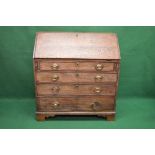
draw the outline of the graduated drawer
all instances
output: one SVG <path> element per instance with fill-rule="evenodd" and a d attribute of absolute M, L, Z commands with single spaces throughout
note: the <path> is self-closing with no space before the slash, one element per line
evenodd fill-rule
<path fill-rule="evenodd" d="M 88 61 L 66 61 L 64 60 L 63 62 L 59 60 L 55 61 L 57 60 L 41 60 L 39 64 L 40 70 L 49 71 L 68 71 L 68 70 L 72 71 L 76 70 L 83 71 L 114 71 L 114 63 L 108 63 L 100 61 L 91 61 L 91 62 L 87 60 Z"/>
<path fill-rule="evenodd" d="M 45 112 L 52 111 L 58 111 L 60 112 L 65 111 L 63 112 L 70 111 L 74 111 L 76 110 L 76 106 L 77 102 L 75 98 L 68 98 L 64 97 L 66 98 L 37 98 L 37 111 L 47 111 Z"/>
<path fill-rule="evenodd" d="M 101 111 L 110 110 L 114 110 L 114 106 L 115 108 L 114 103 L 115 105 L 114 97 L 106 96 L 103 97 L 99 96 L 93 96 L 89 97 L 83 97 L 78 100 L 77 109 L 77 111 Z"/>
<path fill-rule="evenodd" d="M 45 95 L 115 95 L 115 86 L 111 85 L 107 85 L 99 84 L 101 85 L 94 84 L 96 85 L 77 84 L 46 84 L 38 84 L 36 88 L 37 88 L 37 94 L 38 96 Z"/>
<path fill-rule="evenodd" d="M 88 112 L 91 111 L 91 112 L 95 111 L 99 111 L 114 110 L 115 106 L 115 102 L 113 97 L 107 97 L 93 96 L 95 97 L 91 97 L 75 98 L 65 98 L 67 97 L 61 98 L 38 98 L 37 101 L 37 110 L 39 111 L 43 111 L 47 112 L 52 111 L 64 112 L 69 111 L 67 112 L 71 111 L 73 112 L 74 111 L 80 112 L 80 111 L 84 112 Z"/>
<path fill-rule="evenodd" d="M 81 82 L 116 82 L 117 80 L 117 74 L 101 73 L 74 73 L 70 72 L 66 73 L 47 72 L 36 72 L 36 79 L 38 83 L 50 83 L 63 82 L 61 83 L 68 82 L 72 82 L 76 83 Z"/>

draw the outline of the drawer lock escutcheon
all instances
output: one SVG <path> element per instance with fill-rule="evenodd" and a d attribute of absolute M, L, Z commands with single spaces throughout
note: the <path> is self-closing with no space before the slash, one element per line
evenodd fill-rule
<path fill-rule="evenodd" d="M 75 88 L 79 88 L 79 84 L 75 84 Z"/>
<path fill-rule="evenodd" d="M 78 62 L 75 63 L 78 68 L 80 64 L 79 62 Z"/>
<path fill-rule="evenodd" d="M 78 77 L 79 77 L 79 73 L 76 73 L 75 76 Z"/>

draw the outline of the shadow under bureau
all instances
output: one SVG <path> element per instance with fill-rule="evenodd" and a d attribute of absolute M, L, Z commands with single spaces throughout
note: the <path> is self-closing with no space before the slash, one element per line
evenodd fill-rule
<path fill-rule="evenodd" d="M 36 102 L 36 116 L 37 120 L 45 120 L 45 118 L 51 117 L 57 115 L 93 115 L 102 116 L 107 118 L 107 120 L 113 120 L 115 116 L 116 96 L 117 91 L 119 74 L 120 56 L 118 42 L 116 34 L 112 33 L 95 33 L 51 32 L 39 32 L 36 36 L 33 58 L 34 58 L 34 74 L 35 80 Z"/>

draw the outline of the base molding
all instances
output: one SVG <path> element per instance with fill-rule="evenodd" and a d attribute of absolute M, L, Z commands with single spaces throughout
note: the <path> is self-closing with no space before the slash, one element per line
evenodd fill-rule
<path fill-rule="evenodd" d="M 52 117 L 53 117 L 57 115 L 97 115 L 97 116 L 106 118 L 107 121 L 113 121 L 115 118 L 115 112 L 113 111 L 110 111 L 106 112 L 36 112 L 36 119 L 39 121 L 43 121 L 47 119 L 45 118 Z"/>

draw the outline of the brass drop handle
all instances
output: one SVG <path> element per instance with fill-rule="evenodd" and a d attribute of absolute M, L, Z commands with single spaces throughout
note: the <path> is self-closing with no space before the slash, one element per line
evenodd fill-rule
<path fill-rule="evenodd" d="M 61 89 L 57 86 L 53 86 L 55 87 L 52 87 L 52 92 L 54 93 L 58 93 L 60 90 Z"/>
<path fill-rule="evenodd" d="M 98 107 L 100 103 L 98 102 L 94 102 L 91 104 L 91 108 L 94 110 L 97 110 L 97 106 Z"/>
<path fill-rule="evenodd" d="M 103 69 L 104 65 L 102 64 L 97 64 L 95 67 L 97 71 L 101 71 Z"/>
<path fill-rule="evenodd" d="M 58 80 L 59 78 L 59 76 L 55 74 L 54 76 L 53 74 L 52 81 L 54 82 Z"/>
<path fill-rule="evenodd" d="M 102 80 L 103 78 L 104 77 L 100 75 L 96 75 L 95 80 Z"/>
<path fill-rule="evenodd" d="M 99 87 L 95 87 L 94 91 L 96 92 L 94 93 L 101 93 L 102 89 Z"/>
<path fill-rule="evenodd" d="M 55 107 L 55 108 L 59 106 L 60 105 L 58 101 L 56 101 L 53 103 L 53 107 Z"/>
<path fill-rule="evenodd" d="M 57 63 L 53 63 L 51 67 L 53 70 L 58 70 L 59 69 L 59 65 Z"/>

